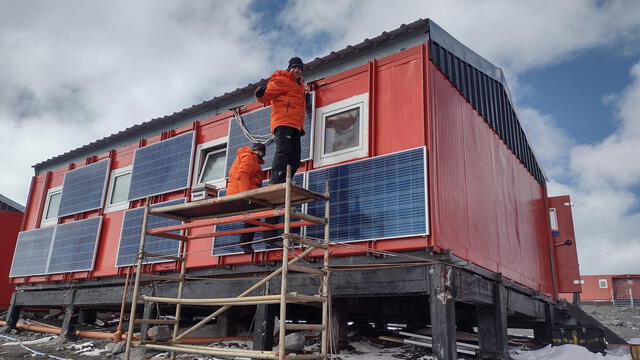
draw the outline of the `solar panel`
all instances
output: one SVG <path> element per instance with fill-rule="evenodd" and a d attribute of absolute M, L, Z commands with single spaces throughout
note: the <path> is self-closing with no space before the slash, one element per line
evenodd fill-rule
<path fill-rule="evenodd" d="M 308 160 L 312 157 L 311 150 L 311 140 L 313 136 L 312 130 L 315 111 L 315 92 L 307 93 L 306 104 L 306 112 L 304 126 L 306 134 L 301 137 L 301 161 Z M 271 133 L 270 124 L 271 107 L 266 107 L 246 114 L 242 114 L 242 118 L 248 131 L 253 134 L 260 135 Z M 237 150 L 244 146 L 251 146 L 251 141 L 246 137 L 234 118 L 230 119 L 227 151 L 226 176 L 235 159 Z M 263 170 L 269 169 L 271 166 L 276 147 L 274 141 L 267 146 L 267 151 L 264 158 L 265 162 L 262 166 Z"/>
<path fill-rule="evenodd" d="M 425 149 L 423 147 L 311 171 L 308 174 L 308 187 L 310 191 L 325 192 L 325 181 L 330 180 L 330 238 L 332 242 L 342 242 L 424 235 L 428 233 L 426 197 L 426 168 Z M 320 202 L 308 203 L 308 214 L 324 218 L 324 203 Z M 313 226 L 306 229 L 307 236 L 323 238 L 323 226 Z"/>
<path fill-rule="evenodd" d="M 53 239 L 53 243 L 47 273 L 49 274 L 67 272 L 93 270 L 96 248 L 99 237 L 102 221 L 102 217 L 94 217 L 87 219 L 57 225 Z"/>
<path fill-rule="evenodd" d="M 108 159 L 75 169 L 65 173 L 63 186 L 58 213 L 58 217 L 61 217 L 82 212 L 101 208 L 103 204 L 104 195 L 110 163 Z"/>
<path fill-rule="evenodd" d="M 135 264 L 135 260 L 139 250 L 141 233 L 142 233 L 142 223 L 144 215 L 144 208 L 140 207 L 126 211 L 124 215 L 116 264 L 117 267 L 129 266 Z M 145 251 L 157 254 L 168 255 L 177 255 L 179 250 L 179 241 L 155 236 L 147 236 L 145 240 Z M 176 220 L 150 215 L 148 218 L 148 229 L 156 228 L 181 224 L 182 222 Z M 184 198 L 151 205 L 151 208 L 184 203 L 186 199 Z M 144 263 L 152 263 L 172 261 L 160 258 L 146 258 Z"/>
<path fill-rule="evenodd" d="M 189 186 L 192 154 L 194 146 L 194 133 L 190 132 L 136 150 L 133 163 L 128 199 L 133 200 L 183 189 Z"/>
<path fill-rule="evenodd" d="M 240 239 L 240 235 L 228 235 L 226 236 L 219 236 L 214 238 L 212 252 L 212 256 L 218 256 L 243 253 L 242 249 L 238 246 L 230 247 L 226 247 L 227 246 L 238 243 Z M 229 224 L 216 225 L 215 231 L 218 232 L 243 229 L 244 225 L 243 223 L 231 223 Z M 298 173 L 293 176 L 293 181 L 300 186 L 304 186 L 304 173 Z M 263 251 L 268 250 L 265 244 L 261 242 L 251 244 L 255 251 Z M 254 241 L 263 239 L 263 235 L 262 232 L 256 232 L 254 236 Z M 223 189 L 218 192 L 218 196 L 222 197 L 226 195 L 226 189 Z M 300 228 L 295 228 L 290 231 L 296 233 L 300 233 Z M 298 211 L 302 211 L 302 206 L 301 205 L 294 207 Z M 268 180 L 264 180 L 262 186 L 268 186 Z M 281 217 L 279 222 L 283 222 L 283 217 Z M 225 247 L 222 249 L 216 249 L 220 247 Z"/>
<path fill-rule="evenodd" d="M 55 231 L 55 226 L 52 226 L 33 230 L 20 232 L 17 240 L 9 277 L 16 277 L 32 275 L 38 275 L 45 274 L 50 251 L 52 238 Z"/>

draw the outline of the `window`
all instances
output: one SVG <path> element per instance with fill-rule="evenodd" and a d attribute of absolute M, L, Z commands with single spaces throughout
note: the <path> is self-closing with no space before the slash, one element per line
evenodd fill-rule
<path fill-rule="evenodd" d="M 48 190 L 44 206 L 43 214 L 41 222 L 41 226 L 46 226 L 53 225 L 58 223 L 58 218 L 57 218 L 60 202 L 62 190 L 63 186 L 59 186 Z"/>
<path fill-rule="evenodd" d="M 625 282 L 627 282 L 627 285 L 633 285 L 633 280 L 631 279 L 629 279 Z"/>
<path fill-rule="evenodd" d="M 599 279 L 598 284 L 599 284 L 599 288 L 605 288 L 609 287 L 607 285 L 607 280 L 605 279 Z"/>
<path fill-rule="evenodd" d="M 550 222 L 551 230 L 554 231 L 559 231 L 558 224 L 556 208 L 551 208 L 549 209 L 550 217 Z"/>
<path fill-rule="evenodd" d="M 317 109 L 317 119 L 315 132 L 317 141 L 314 147 L 314 163 L 318 166 L 322 166 L 364 156 L 368 154 L 368 94 L 362 94 Z"/>
<path fill-rule="evenodd" d="M 197 173 L 194 177 L 193 186 L 200 184 L 211 184 L 219 188 L 224 188 L 225 186 L 226 159 L 227 151 L 227 137 L 218 139 L 197 146 L 196 160 L 197 168 Z"/>
<path fill-rule="evenodd" d="M 128 196 L 131 179 L 131 174 L 132 166 L 128 166 L 123 168 L 112 170 L 109 182 L 109 189 L 107 195 L 107 199 L 105 208 L 105 212 L 109 212 L 121 210 L 129 208 Z"/>

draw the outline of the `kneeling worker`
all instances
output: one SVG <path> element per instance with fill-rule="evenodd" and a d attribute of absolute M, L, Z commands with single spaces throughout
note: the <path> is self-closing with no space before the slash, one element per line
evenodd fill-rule
<path fill-rule="evenodd" d="M 264 163 L 263 158 L 266 152 L 266 148 L 264 144 L 258 143 L 254 143 L 250 149 L 247 145 L 237 150 L 237 156 L 230 169 L 229 174 L 229 178 L 227 184 L 227 195 L 230 195 L 250 190 L 260 188 L 263 180 L 263 172 L 261 166 Z M 253 240 L 255 232 L 241 234 L 240 238 L 239 245 L 245 253 L 252 253 L 253 249 L 250 243 Z M 245 223 L 245 228 L 255 227 L 255 225 Z"/>

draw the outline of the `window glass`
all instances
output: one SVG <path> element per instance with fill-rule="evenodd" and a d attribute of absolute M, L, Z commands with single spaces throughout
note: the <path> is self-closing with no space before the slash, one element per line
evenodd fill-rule
<path fill-rule="evenodd" d="M 48 206 L 46 212 L 45 220 L 53 219 L 57 217 L 61 196 L 61 192 L 51 193 L 49 200 Z"/>
<path fill-rule="evenodd" d="M 550 211 L 550 222 L 551 230 L 556 231 L 558 231 L 559 230 L 557 217 L 556 209 L 554 208 L 550 208 L 549 213 Z"/>
<path fill-rule="evenodd" d="M 199 183 L 203 183 L 215 180 L 224 178 L 226 163 L 225 165 L 226 149 L 215 149 L 207 153 L 204 161 L 201 168 L 201 175 L 200 173 Z"/>
<path fill-rule="evenodd" d="M 109 204 L 115 204 L 128 201 L 128 193 L 131 180 L 131 174 L 130 172 L 115 177 L 110 199 Z"/>
<path fill-rule="evenodd" d="M 359 146 L 360 144 L 360 108 L 355 108 L 325 117 L 324 153 L 327 154 L 336 152 Z"/>
<path fill-rule="evenodd" d="M 605 279 L 600 279 L 599 282 L 599 287 L 602 288 L 607 288 L 607 280 Z"/>

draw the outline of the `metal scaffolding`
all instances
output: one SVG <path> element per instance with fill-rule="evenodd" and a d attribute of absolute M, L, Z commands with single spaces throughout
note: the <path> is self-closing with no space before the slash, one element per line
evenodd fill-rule
<path fill-rule="evenodd" d="M 136 270 L 125 355 L 125 359 L 130 359 L 132 346 L 171 352 L 171 359 L 178 352 L 225 356 L 239 356 L 260 359 L 327 359 L 330 337 L 329 314 L 330 299 L 329 286 L 329 187 L 328 182 L 324 194 L 315 193 L 293 184 L 289 175 L 286 182 L 227 196 L 202 200 L 184 204 L 165 206 L 151 209 L 148 200 L 145 205 L 139 251 L 136 261 Z M 283 229 L 282 263 L 280 267 L 237 296 L 229 298 L 183 299 L 186 277 L 186 261 L 189 240 L 277 229 Z M 179 344 L 179 340 L 201 327 L 233 306 L 254 305 L 261 304 L 280 304 L 278 351 L 249 350 Z M 306 354 L 285 353 L 285 336 L 287 330 L 296 331 L 313 330 L 322 332 L 320 353 Z M 287 303 L 322 303 L 322 324 L 287 324 Z M 322 276 L 322 283 L 318 294 L 306 295 L 288 292 L 287 279 L 290 271 Z M 133 333 L 135 324 L 160 324 L 173 325 L 173 337 L 169 342 L 133 341 Z M 175 305 L 175 320 L 135 319 L 138 301 L 148 301 Z M 178 297 L 172 298 L 140 295 L 140 287 L 143 277 L 151 280 L 178 281 Z M 187 330 L 179 333 L 179 327 L 182 305 L 217 306 L 221 307 Z M 178 277 L 143 273 L 143 260 L 147 257 L 164 258 L 180 262 L 180 273 Z M 162 237 L 180 241 L 178 256 L 156 254 L 145 251 L 145 240 L 148 235 Z M 192 229 L 234 222 L 245 222 L 256 226 L 236 230 L 190 235 Z M 293 210 L 293 206 L 316 201 L 325 201 L 325 212 L 324 219 Z M 315 239 L 291 233 L 290 229 L 309 225 L 324 225 L 324 239 Z M 278 275 L 282 276 L 280 294 L 274 295 L 251 296 L 249 295 Z M 320 269 L 295 264 L 317 248 L 323 249 L 323 265 Z M 169 226 L 147 230 L 149 214 L 184 221 L 179 225 Z M 284 215 L 284 224 L 273 224 L 264 222 L 260 219 Z M 300 243 L 304 248 L 299 251 L 289 248 L 294 243 Z M 176 231 L 184 231 L 181 235 Z"/>

